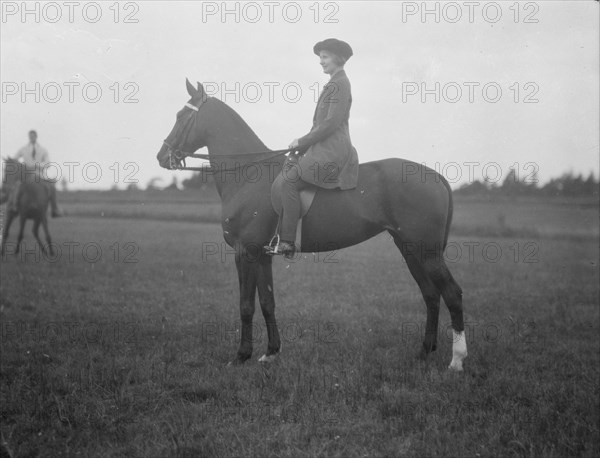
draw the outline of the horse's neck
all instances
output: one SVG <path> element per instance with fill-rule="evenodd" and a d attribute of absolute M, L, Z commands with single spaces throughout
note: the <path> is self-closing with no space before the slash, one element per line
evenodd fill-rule
<path fill-rule="evenodd" d="M 248 125 L 234 110 L 218 99 L 213 99 L 213 109 L 210 115 L 210 125 L 209 127 L 210 135 L 207 141 L 207 146 L 210 154 L 217 160 L 221 155 L 238 154 L 269 150 Z M 245 158 L 241 157 L 234 160 L 240 162 Z"/>
<path fill-rule="evenodd" d="M 209 134 L 207 141 L 207 146 L 211 160 L 219 171 L 215 176 L 215 181 L 217 189 L 223 200 L 227 199 L 238 193 L 248 183 L 244 176 L 245 167 L 253 161 L 256 156 L 251 154 L 244 158 L 244 153 L 257 153 L 269 150 L 243 119 L 231 108 L 221 101 L 214 99 L 214 106 L 211 114 L 208 128 Z M 261 178 L 260 182 L 253 183 L 257 189 L 265 188 L 265 193 L 270 191 Z M 263 193 L 258 191 L 257 198 L 264 198 Z M 235 157 L 227 157 L 232 154 L 241 156 Z"/>

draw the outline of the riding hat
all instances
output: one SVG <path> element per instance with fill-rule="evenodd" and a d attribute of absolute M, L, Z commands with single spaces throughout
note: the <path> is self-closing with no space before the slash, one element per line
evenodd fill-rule
<path fill-rule="evenodd" d="M 322 50 L 328 51 L 332 53 L 337 55 L 342 58 L 346 61 L 353 55 L 353 51 L 349 44 L 343 41 L 333 38 L 329 38 L 314 44 L 313 50 L 316 55 L 319 55 Z"/>

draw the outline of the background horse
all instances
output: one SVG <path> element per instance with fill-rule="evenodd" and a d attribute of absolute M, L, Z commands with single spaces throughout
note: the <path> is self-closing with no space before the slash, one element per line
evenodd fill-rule
<path fill-rule="evenodd" d="M 2 179 L 2 187 L 3 201 L 8 200 L 8 195 L 12 192 L 19 181 L 21 182 L 16 199 L 16 209 L 7 204 L 6 221 L 2 235 L 1 254 L 5 254 L 5 247 L 9 234 L 10 227 L 15 217 L 19 215 L 20 225 L 15 254 L 19 253 L 20 247 L 24 234 L 25 223 L 27 219 L 33 219 L 33 225 L 32 232 L 43 253 L 45 253 L 45 248 L 39 237 L 39 228 L 42 224 L 50 254 L 54 254 L 48 226 L 47 210 L 50 202 L 51 191 L 40 177 L 29 170 L 20 162 L 7 158 L 4 165 L 4 173 Z"/>
<path fill-rule="evenodd" d="M 360 243 L 384 231 L 388 231 L 402 254 L 421 291 L 427 307 L 426 333 L 420 355 L 424 358 L 436 349 L 440 295 L 449 309 L 453 331 L 453 356 L 449 369 L 462 370 L 462 361 L 467 355 L 463 318 L 462 291 L 450 273 L 443 258 L 452 216 L 452 195 L 447 181 L 435 171 L 413 162 L 395 158 L 361 164 L 357 188 L 350 190 L 319 190 L 308 213 L 303 219 L 301 250 L 305 252 L 331 251 Z M 175 125 L 157 155 L 160 166 L 171 169 L 180 167 L 183 158 L 206 146 L 214 173 L 217 189 L 222 201 L 222 225 L 225 241 L 235 249 L 240 291 L 241 339 L 235 363 L 241 363 L 252 356 L 252 324 L 257 289 L 262 313 L 267 326 L 268 340 L 267 352 L 258 361 L 272 362 L 280 349 L 280 339 L 276 322 L 272 272 L 272 257 L 263 253 L 262 247 L 267 244 L 276 230 L 278 217 L 271 205 L 271 188 L 273 180 L 281 171 L 284 159 L 269 150 L 237 113 L 221 101 L 207 96 L 200 82 L 196 87 L 186 80 L 187 90 L 191 98 L 178 113 Z"/>

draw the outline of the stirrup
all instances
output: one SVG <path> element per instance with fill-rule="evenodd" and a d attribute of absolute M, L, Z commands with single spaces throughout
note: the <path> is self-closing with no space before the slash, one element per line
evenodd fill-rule
<path fill-rule="evenodd" d="M 273 247 L 271 243 L 269 245 L 264 247 L 267 254 L 272 255 L 283 255 L 287 259 L 292 259 L 296 252 L 297 247 L 296 247 L 294 242 L 282 242 L 277 235 L 277 244 Z"/>
<path fill-rule="evenodd" d="M 264 246 L 265 253 L 269 255 L 274 255 L 281 254 L 278 252 L 280 240 L 280 237 L 278 233 L 277 233 L 270 239 L 269 244 Z"/>

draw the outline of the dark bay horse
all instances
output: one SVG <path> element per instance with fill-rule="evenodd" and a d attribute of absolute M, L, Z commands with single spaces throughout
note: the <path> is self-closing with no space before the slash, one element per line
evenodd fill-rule
<path fill-rule="evenodd" d="M 50 189 L 39 176 L 34 174 L 18 161 L 7 158 L 4 165 L 4 173 L 2 179 L 3 200 L 8 200 L 8 195 L 14 188 L 19 180 L 21 182 L 16 199 L 16 210 L 7 205 L 6 220 L 3 230 L 0 252 L 4 255 L 10 227 L 15 217 L 19 216 L 20 225 L 15 254 L 19 253 L 20 247 L 24 234 L 25 221 L 33 218 L 33 234 L 44 254 L 46 249 L 39 237 L 39 228 L 42 224 L 45 235 L 49 252 L 53 255 L 52 243 L 48 227 L 47 211 L 50 201 L 51 193 Z"/>
<path fill-rule="evenodd" d="M 453 356 L 449 369 L 462 370 L 462 361 L 467 355 L 462 306 L 462 291 L 447 268 L 443 255 L 452 217 L 452 195 L 447 181 L 434 171 L 414 162 L 395 158 L 361 164 L 357 188 L 350 190 L 319 190 L 308 213 L 303 219 L 301 251 L 306 252 L 332 251 L 359 243 L 387 230 L 405 259 L 412 275 L 418 284 L 427 307 L 426 331 L 420 356 L 424 358 L 436 349 L 440 300 L 441 296 L 449 309 L 453 331 Z M 252 324 L 257 290 L 268 333 L 267 352 L 258 361 L 273 362 L 280 349 L 280 339 L 276 322 L 272 272 L 272 257 L 262 252 L 262 247 L 268 243 L 276 230 L 278 217 L 271 205 L 271 185 L 282 169 L 284 158 L 270 151 L 237 113 L 220 100 L 207 96 L 201 83 L 195 87 L 186 80 L 187 90 L 191 98 L 177 114 L 175 125 L 157 155 L 160 166 L 169 169 L 179 168 L 183 159 L 203 147 L 207 147 L 217 189 L 222 201 L 222 225 L 225 242 L 235 248 L 240 290 L 241 339 L 235 363 L 242 363 L 252 356 Z"/>

